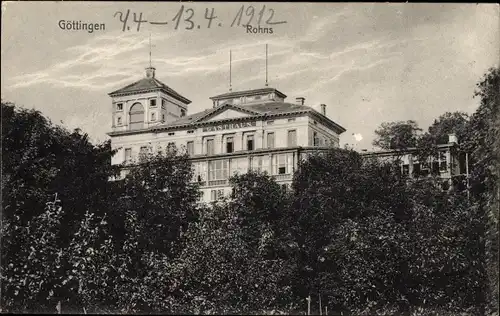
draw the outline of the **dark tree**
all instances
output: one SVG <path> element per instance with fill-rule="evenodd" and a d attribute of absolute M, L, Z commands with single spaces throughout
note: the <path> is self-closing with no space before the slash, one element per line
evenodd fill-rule
<path fill-rule="evenodd" d="M 375 146 L 387 150 L 404 150 L 408 148 L 416 147 L 418 134 L 421 130 L 416 122 L 412 120 L 407 121 L 389 122 L 382 123 L 379 128 L 375 131 L 376 137 L 372 144 Z"/>

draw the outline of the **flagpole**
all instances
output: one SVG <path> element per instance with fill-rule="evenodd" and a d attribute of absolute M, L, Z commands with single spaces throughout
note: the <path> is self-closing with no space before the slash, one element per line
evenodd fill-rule
<path fill-rule="evenodd" d="M 229 72 L 229 91 L 232 91 L 232 52 L 230 49 L 230 55 Z"/>
<path fill-rule="evenodd" d="M 149 39 L 149 57 L 150 69 L 152 66 L 151 47 L 151 34 L 150 32 Z"/>
<path fill-rule="evenodd" d="M 265 85 L 267 88 L 268 84 L 268 44 L 266 44 L 266 80 Z"/>

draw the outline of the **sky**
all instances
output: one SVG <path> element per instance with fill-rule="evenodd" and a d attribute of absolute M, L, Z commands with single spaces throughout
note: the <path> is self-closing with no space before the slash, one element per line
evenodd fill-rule
<path fill-rule="evenodd" d="M 1 99 L 23 107 L 38 109 L 56 124 L 61 124 L 71 129 L 80 128 L 97 143 L 108 139 L 106 133 L 111 130 L 111 99 L 107 94 L 144 77 L 149 58 L 151 36 L 151 58 L 158 79 L 192 101 L 188 109 L 188 115 L 213 107 L 209 97 L 229 91 L 229 51 L 232 50 L 232 79 L 233 91 L 265 87 L 265 45 L 268 44 L 268 69 L 269 85 L 285 93 L 289 102 L 294 102 L 296 97 L 305 97 L 305 104 L 317 109 L 322 103 L 327 105 L 327 116 L 348 130 L 341 137 L 341 145 L 349 144 L 355 148 L 371 150 L 374 130 L 383 122 L 415 119 L 424 130 L 440 115 L 448 111 L 474 112 L 479 102 L 473 98 L 475 85 L 490 67 L 498 66 L 500 59 L 500 12 L 497 4 L 288 3 L 214 2 L 181 3 L 174 2 L 2 2 L 1 65 Z M 105 24 L 105 29 L 92 32 L 60 29 L 59 20 Z M 249 34 L 242 25 L 247 23 L 254 6 L 254 26 L 264 5 L 261 27 L 273 28 L 273 34 Z M 142 23 L 138 32 L 133 14 L 150 22 L 169 22 L 165 25 Z M 240 25 L 231 25 L 243 4 L 249 15 L 243 13 Z M 286 23 L 270 25 L 265 23 L 271 14 L 275 10 L 271 21 L 286 21 Z M 177 30 L 175 18 L 183 4 L 184 9 Z M 130 12 L 124 32 L 119 12 L 124 16 Z M 212 8 L 216 17 L 207 28 Z M 190 15 L 194 29 L 186 29 Z"/>

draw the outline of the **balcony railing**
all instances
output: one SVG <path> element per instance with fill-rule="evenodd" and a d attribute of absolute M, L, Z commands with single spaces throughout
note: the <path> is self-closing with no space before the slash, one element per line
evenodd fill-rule
<path fill-rule="evenodd" d="M 226 185 L 228 182 L 228 180 L 227 179 L 222 179 L 224 180 L 209 180 L 208 183 L 209 186 Z"/>
<path fill-rule="evenodd" d="M 280 174 L 276 175 L 273 175 L 273 177 L 274 177 L 276 181 L 291 180 L 292 178 L 292 174 Z"/>

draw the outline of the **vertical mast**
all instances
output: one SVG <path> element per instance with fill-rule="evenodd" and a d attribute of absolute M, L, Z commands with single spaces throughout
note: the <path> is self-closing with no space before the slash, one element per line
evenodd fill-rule
<path fill-rule="evenodd" d="M 265 85 L 267 88 L 268 84 L 268 44 L 266 44 L 266 80 Z"/>
<path fill-rule="evenodd" d="M 149 41 L 149 64 L 150 68 L 152 67 L 151 54 L 151 34 L 150 32 Z"/>
<path fill-rule="evenodd" d="M 229 71 L 229 91 L 232 91 L 232 52 L 230 49 L 230 54 Z"/>

